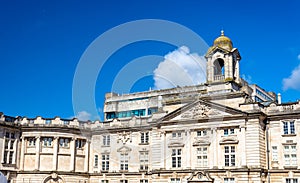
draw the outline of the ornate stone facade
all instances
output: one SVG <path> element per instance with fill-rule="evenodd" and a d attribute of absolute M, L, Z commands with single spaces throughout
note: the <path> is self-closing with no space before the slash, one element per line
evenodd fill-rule
<path fill-rule="evenodd" d="M 208 51 L 207 56 L 207 83 L 202 85 L 136 93 L 127 95 L 107 94 L 104 109 L 105 117 L 104 121 L 79 121 L 75 119 L 46 118 L 38 117 L 31 119 L 24 117 L 12 117 L 0 114 L 0 161 L 0 171 L 7 177 L 10 182 L 19 183 L 157 183 L 194 183 L 198 182 L 207 183 L 211 182 L 218 183 L 255 183 L 260 182 L 285 183 L 296 183 L 300 177 L 299 164 L 300 148 L 298 143 L 300 139 L 300 102 L 284 104 L 278 103 L 273 93 L 269 93 L 256 85 L 251 86 L 239 77 L 239 63 L 241 58 L 237 49 L 233 47 L 231 40 L 222 34 Z"/>

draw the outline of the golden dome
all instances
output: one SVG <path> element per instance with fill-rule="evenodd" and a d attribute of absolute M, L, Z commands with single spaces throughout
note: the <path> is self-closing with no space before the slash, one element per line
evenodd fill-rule
<path fill-rule="evenodd" d="M 228 37 L 224 36 L 224 32 L 222 29 L 221 34 L 222 35 L 214 40 L 214 45 L 212 46 L 217 47 L 219 47 L 229 51 L 231 51 L 233 47 L 232 41 Z"/>

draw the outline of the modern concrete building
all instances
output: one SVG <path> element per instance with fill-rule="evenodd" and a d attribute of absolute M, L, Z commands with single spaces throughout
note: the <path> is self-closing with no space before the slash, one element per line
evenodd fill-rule
<path fill-rule="evenodd" d="M 37 117 L 33 119 L 0 115 L 0 161 L 0 170 L 8 179 L 12 183 L 149 183 L 238 183 L 297 183 L 300 176 L 299 148 L 300 132 L 300 102 L 283 104 L 277 101 L 276 94 L 268 92 L 256 85 L 250 85 L 240 77 L 239 66 L 241 59 L 238 49 L 233 47 L 232 41 L 222 32 L 221 36 L 217 38 L 207 52 L 207 82 L 201 85 L 142 92 L 123 95 L 112 93 L 107 93 L 104 108 L 104 121 L 84 122 L 76 119 L 68 120 L 58 118 L 49 118 Z"/>

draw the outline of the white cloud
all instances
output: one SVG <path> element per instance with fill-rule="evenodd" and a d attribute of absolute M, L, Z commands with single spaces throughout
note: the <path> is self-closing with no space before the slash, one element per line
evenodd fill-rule
<path fill-rule="evenodd" d="M 206 82 L 206 61 L 203 56 L 200 56 L 196 53 L 190 53 L 189 48 L 185 46 L 181 46 L 181 47 L 171 52 L 164 56 L 165 59 L 158 66 L 154 71 L 154 89 L 161 89 L 172 88 L 178 86 L 186 86 L 195 85 Z"/>
<path fill-rule="evenodd" d="M 80 113 L 79 111 L 75 117 L 82 121 L 85 121 L 90 120 L 91 116 L 91 114 L 85 111 L 80 111 Z"/>
<path fill-rule="evenodd" d="M 300 54 L 297 56 L 298 60 L 300 60 Z"/>
<path fill-rule="evenodd" d="M 284 78 L 283 81 L 283 90 L 291 89 L 300 90 L 300 65 L 297 66 L 299 67 L 297 67 L 293 70 L 291 74 L 288 78 Z M 299 59 L 299 56 L 298 57 Z"/>

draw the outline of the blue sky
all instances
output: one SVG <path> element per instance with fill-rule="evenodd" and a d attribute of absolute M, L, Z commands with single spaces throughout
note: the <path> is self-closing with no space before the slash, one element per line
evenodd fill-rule
<path fill-rule="evenodd" d="M 220 35 L 220 30 L 224 29 L 226 34 L 233 42 L 234 46 L 238 48 L 242 56 L 241 65 L 241 74 L 252 83 L 256 83 L 268 91 L 280 92 L 285 102 L 294 101 L 300 99 L 300 27 L 299 23 L 300 15 L 298 9 L 300 2 L 295 0 L 287 1 L 246 1 L 178 1 L 81 1 L 43 1 L 0 1 L 0 56 L 1 70 L 0 111 L 12 116 L 24 116 L 33 117 L 37 116 L 50 117 L 59 116 L 63 118 L 68 118 L 74 115 L 72 100 L 72 86 L 75 70 L 84 52 L 95 39 L 105 32 L 116 26 L 130 21 L 144 19 L 159 19 L 171 21 L 185 26 L 195 32 L 211 45 L 214 39 Z M 121 68 L 132 60 L 147 55 L 159 55 L 163 57 L 177 48 L 172 45 L 151 41 L 145 41 L 128 45 L 114 53 L 105 63 L 97 80 L 95 88 L 95 99 L 97 107 L 101 112 L 103 105 L 104 94 L 111 90 L 113 79 Z M 152 77 L 141 78 L 132 88 L 131 91 L 144 91 L 155 85 Z"/>

